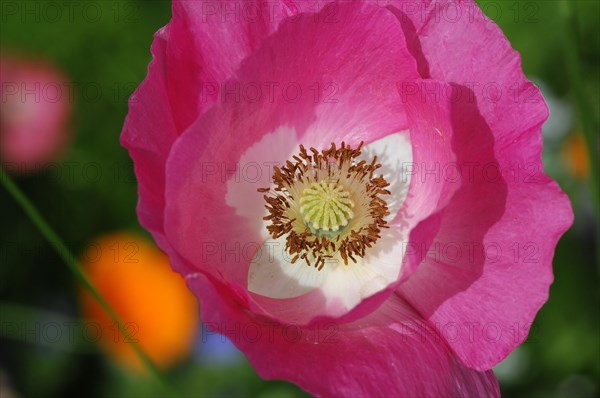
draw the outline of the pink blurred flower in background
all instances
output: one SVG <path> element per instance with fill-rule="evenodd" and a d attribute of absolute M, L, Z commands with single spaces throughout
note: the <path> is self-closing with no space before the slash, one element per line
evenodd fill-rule
<path fill-rule="evenodd" d="M 133 158 L 139 185 L 138 216 L 202 303 L 202 316 L 209 329 L 225 334 L 244 352 L 262 377 L 290 380 L 316 396 L 496 396 L 500 393 L 491 369 L 525 339 L 536 313 L 547 299 L 554 246 L 573 220 L 569 203 L 555 182 L 542 172 L 540 128 L 549 113 L 539 90 L 522 75 L 519 58 L 497 26 L 485 17 L 474 2 L 285 2 L 278 3 L 173 1 L 173 20 L 156 34 L 148 76 L 134 94 L 121 139 Z"/>
<path fill-rule="evenodd" d="M 46 61 L 35 59 L 22 59 L 3 55 L 0 59 L 1 100 L 0 111 L 0 156 L 4 167 L 9 171 L 15 173 L 26 173 L 37 172 L 49 163 L 59 158 L 69 140 L 69 120 L 71 109 L 68 96 L 64 95 L 65 78 L 62 72 Z"/>

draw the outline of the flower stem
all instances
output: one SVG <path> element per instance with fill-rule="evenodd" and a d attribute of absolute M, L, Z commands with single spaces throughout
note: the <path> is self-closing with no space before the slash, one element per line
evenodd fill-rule
<path fill-rule="evenodd" d="M 109 316 L 116 324 L 120 332 L 132 346 L 132 347 L 149 372 L 163 389 L 168 396 L 178 396 L 173 389 L 166 381 L 153 362 L 140 346 L 132 337 L 129 330 L 125 325 L 121 318 L 110 304 L 102 295 L 84 273 L 73 255 L 29 200 L 6 173 L 1 167 L 0 169 L 0 179 L 3 185 L 46 239 L 53 246 L 56 251 L 86 290 L 91 294 Z"/>

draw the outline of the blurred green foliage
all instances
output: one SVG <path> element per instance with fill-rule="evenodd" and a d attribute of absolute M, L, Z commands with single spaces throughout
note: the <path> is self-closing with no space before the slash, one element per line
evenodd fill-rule
<path fill-rule="evenodd" d="M 74 92 L 73 142 L 63 161 L 74 166 L 50 169 L 31 176 L 21 177 L 16 181 L 74 253 L 80 253 L 86 243 L 99 234 L 126 228 L 144 233 L 137 223 L 135 208 L 137 197 L 131 162 L 118 140 L 127 109 L 127 98 L 144 77 L 151 58 L 149 48 L 155 31 L 170 19 L 170 1 L 99 1 L 84 14 L 85 2 L 78 2 L 72 19 L 67 13 L 58 19 L 7 14 L 6 3 L 17 3 L 19 7 L 43 7 L 45 2 L 2 2 L 1 38 L 2 54 L 37 55 L 51 60 L 65 72 L 69 81 L 77 83 Z M 544 158 L 552 161 L 546 167 L 571 197 L 576 213 L 575 225 L 558 244 L 554 261 L 555 281 L 550 290 L 550 298 L 537 317 L 530 338 L 497 371 L 505 397 L 538 397 L 597 396 L 600 392 L 600 335 L 598 273 L 595 241 L 598 228 L 592 214 L 587 183 L 568 176 L 560 162 L 559 143 L 546 144 Z M 30 323 L 40 319 L 77 318 L 76 284 L 68 270 L 11 198 L 3 191 L 0 197 L 2 266 L 0 270 L 0 289 L 2 321 Z M 0 371 L 5 373 L 16 390 L 25 396 L 57 397 L 74 396 L 158 396 L 156 386 L 146 378 L 127 374 L 106 362 L 94 346 L 84 342 L 62 349 L 0 336 Z M 530 78 L 544 82 L 555 96 L 574 107 L 570 82 L 565 71 L 564 28 L 556 1 L 486 1 L 479 2 L 486 13 L 498 23 L 522 57 L 523 68 Z M 168 373 L 169 381 L 187 396 L 228 396 L 299 397 L 305 394 L 288 383 L 262 381 L 247 363 L 220 368 L 191 359 Z M 600 33 L 600 1 L 575 1 L 577 38 L 586 91 L 596 123 L 600 118 Z M 100 176 L 84 168 L 89 164 L 99 165 Z M 580 127 L 576 119 L 566 135 Z"/>

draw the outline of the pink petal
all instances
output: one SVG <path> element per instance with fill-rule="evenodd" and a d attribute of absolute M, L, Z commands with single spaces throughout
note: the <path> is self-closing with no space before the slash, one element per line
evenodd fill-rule
<path fill-rule="evenodd" d="M 129 113 L 124 125 L 121 142 L 128 150 L 135 164 L 139 193 L 138 214 L 141 224 L 151 232 L 161 248 L 168 252 L 172 251 L 163 234 L 163 221 L 166 160 L 176 137 L 204 111 L 213 105 L 223 81 L 233 75 L 242 59 L 249 55 L 268 34 L 272 33 L 285 15 L 301 11 L 292 6 L 276 7 L 263 2 L 236 2 L 240 9 L 231 16 L 231 3 L 184 1 L 173 1 L 173 17 L 169 24 L 156 33 L 152 48 L 153 60 L 149 67 L 147 76 L 130 99 Z M 319 9 L 319 5 L 311 2 L 302 7 Z M 255 16 L 250 13 L 256 6 L 261 11 Z"/>
<path fill-rule="evenodd" d="M 178 135 L 172 115 L 165 79 L 166 50 L 169 33 L 168 26 L 156 32 L 151 51 L 154 57 L 148 69 L 148 75 L 129 99 L 129 111 L 126 119 L 121 137 L 121 144 L 128 149 L 130 155 L 134 162 L 136 176 L 138 183 L 138 200 L 137 211 L 140 224 L 149 231 L 160 248 L 168 253 L 173 252 L 164 235 L 163 228 L 163 211 L 165 204 L 164 192 L 165 180 L 165 164 L 171 147 Z M 182 268 L 177 270 L 185 272 Z"/>
<path fill-rule="evenodd" d="M 269 379 L 284 379 L 292 381 L 315 396 L 351 396 L 454 397 L 499 397 L 498 385 L 492 371 L 480 372 L 466 368 L 455 359 L 441 338 L 433 331 L 405 301 L 395 295 L 375 312 L 356 322 L 340 326 L 330 325 L 307 329 L 292 325 L 287 326 L 267 321 L 251 314 L 223 299 L 212 284 L 207 282 L 200 274 L 187 280 L 191 289 L 203 299 L 203 320 L 209 329 L 223 334 L 247 355 L 250 362 L 262 377 Z"/>
<path fill-rule="evenodd" d="M 167 45 L 168 29 L 164 28 L 156 33 L 152 48 L 154 59 L 148 69 L 148 76 L 140 85 L 129 100 L 130 106 L 121 137 L 121 144 L 127 148 L 134 162 L 139 186 L 139 193 L 138 214 L 142 225 L 153 232 L 162 232 L 162 210 L 164 206 L 164 167 L 170 148 L 178 134 L 175 128 L 168 100 L 169 96 L 166 89 L 164 73 L 165 65 L 165 50 Z"/>
<path fill-rule="evenodd" d="M 282 20 L 299 12 L 316 12 L 327 3 L 311 0 L 298 5 L 291 2 L 235 1 L 201 1 L 173 0 L 173 17 L 169 25 L 169 43 L 166 54 L 169 61 L 166 66 L 166 84 L 171 95 L 170 100 L 177 130 L 181 132 L 194 122 L 199 114 L 214 104 L 224 88 L 223 83 L 234 75 L 244 59 L 256 51 L 266 37 L 275 32 Z"/>
<path fill-rule="evenodd" d="M 178 131 L 182 131 L 195 121 L 200 112 L 213 104 L 223 82 L 234 74 L 242 60 L 253 52 L 266 36 L 274 31 L 282 17 L 280 7 L 275 7 L 279 12 L 271 15 L 272 10 L 263 2 L 242 2 L 196 1 L 174 0 L 173 5 L 173 18 L 169 25 L 170 34 L 167 55 L 170 62 L 166 65 L 167 83 L 170 92 L 176 94 L 171 97 L 172 110 Z M 256 19 L 247 17 L 243 11 L 247 9 L 252 9 L 254 5 L 258 11 Z"/>
<path fill-rule="evenodd" d="M 488 369 L 501 360 L 525 339 L 534 316 L 546 300 L 552 277 L 551 260 L 557 240 L 572 222 L 572 215 L 567 198 L 553 181 L 543 174 L 541 160 L 541 141 L 540 126 L 547 117 L 547 109 L 539 92 L 522 74 L 519 57 L 496 25 L 485 18 L 474 2 L 466 1 L 461 3 L 440 1 L 395 5 L 388 7 L 401 21 L 408 37 L 419 37 L 419 43 L 411 42 L 410 50 L 417 59 L 422 76 L 458 83 L 455 93 L 462 97 L 453 108 L 453 123 L 457 130 L 456 149 L 463 176 L 467 176 L 470 170 L 477 170 L 473 179 L 468 178 L 441 217 L 440 232 L 426 261 L 401 289 L 406 299 L 438 329 L 463 363 L 477 369 Z M 455 15 L 457 6 L 462 17 L 449 22 L 447 15 Z M 495 179 L 494 170 L 502 170 L 503 178 Z M 488 257 L 480 249 L 484 247 L 489 250 Z M 456 245 L 462 258 L 457 259 Z"/>

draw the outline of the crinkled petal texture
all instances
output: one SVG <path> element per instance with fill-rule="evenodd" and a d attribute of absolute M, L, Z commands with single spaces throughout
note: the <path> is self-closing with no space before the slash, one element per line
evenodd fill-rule
<path fill-rule="evenodd" d="M 467 368 L 454 358 L 441 337 L 399 296 L 394 295 L 375 311 L 358 321 L 341 325 L 331 324 L 307 329 L 265 321 L 232 305 L 230 300 L 219 296 L 213 285 L 199 275 L 189 280 L 190 287 L 199 293 L 203 304 L 203 316 L 209 330 L 226 335 L 245 353 L 252 364 L 263 377 L 291 380 L 307 391 L 318 396 L 354 397 L 377 396 L 420 397 L 499 397 L 499 389 L 492 371 L 480 372 Z"/>
<path fill-rule="evenodd" d="M 436 93 L 452 100 L 452 124 L 455 130 L 454 147 L 462 177 L 462 185 L 448 206 L 440 211 L 441 227 L 419 270 L 400 288 L 400 293 L 442 334 L 463 363 L 477 369 L 488 369 L 503 359 L 525 339 L 537 311 L 547 299 L 549 286 L 553 279 L 551 266 L 554 249 L 559 238 L 571 225 L 573 217 L 569 201 L 557 184 L 544 174 L 541 159 L 541 126 L 548 116 L 547 108 L 539 91 L 522 73 L 519 56 L 496 25 L 485 16 L 473 1 L 424 1 L 416 5 L 419 11 L 392 3 L 388 8 L 398 17 L 407 37 L 418 38 L 408 44 L 417 61 L 419 72 L 424 76 L 452 83 L 455 89 L 450 93 Z M 456 6 L 461 16 L 455 21 L 443 17 L 456 14 Z M 441 178 L 454 179 L 452 172 L 446 175 L 442 169 Z M 458 332 L 446 332 L 458 327 Z M 465 41 L 465 37 L 478 39 Z"/>
<path fill-rule="evenodd" d="M 295 3 L 286 1 L 276 6 L 260 3 L 174 1 L 172 22 L 156 34 L 148 76 L 133 96 L 122 139 L 133 157 L 139 182 L 139 217 L 203 303 L 203 318 L 211 329 L 226 334 L 243 350 L 263 377 L 289 379 L 317 396 L 499 396 L 491 368 L 525 339 L 536 312 L 546 300 L 552 277 L 551 262 L 556 242 L 573 221 L 569 201 L 541 169 L 541 128 L 548 111 L 538 90 L 522 75 L 519 58 L 497 26 L 485 18 L 473 1 Z M 266 213 L 256 188 L 269 186 L 273 168 L 291 158 L 300 144 L 321 149 L 341 140 L 353 146 L 364 140 L 369 150 L 381 150 L 394 162 L 401 162 L 406 153 L 410 163 L 408 191 L 397 196 L 387 242 L 375 270 L 381 271 L 377 286 L 362 284 L 350 273 L 336 284 L 327 279 L 335 272 L 317 274 L 286 272 L 285 268 L 250 273 L 251 263 L 269 243 L 262 218 Z M 411 143 L 394 153 L 384 143 Z M 251 280 L 258 276 L 282 284 L 271 289 L 268 282 Z M 242 15 L 249 3 L 256 13 Z"/>

